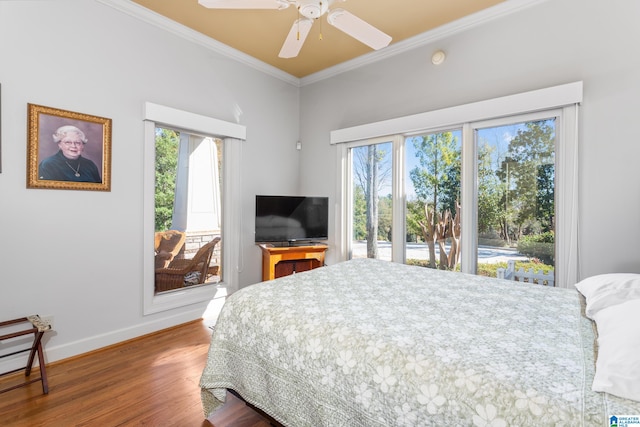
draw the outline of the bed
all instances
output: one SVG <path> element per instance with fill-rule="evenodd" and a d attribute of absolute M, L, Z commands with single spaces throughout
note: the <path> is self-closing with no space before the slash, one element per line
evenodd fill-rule
<path fill-rule="evenodd" d="M 456 425 L 483 426 L 608 426 L 611 416 L 640 414 L 640 402 L 605 392 L 593 391 L 596 351 L 594 322 L 586 316 L 580 293 L 573 289 L 561 289 L 436 270 L 371 259 L 356 259 L 243 288 L 228 298 L 217 321 L 200 383 L 205 417 L 223 404 L 229 389 L 283 425 L 297 426 L 433 426 Z"/>

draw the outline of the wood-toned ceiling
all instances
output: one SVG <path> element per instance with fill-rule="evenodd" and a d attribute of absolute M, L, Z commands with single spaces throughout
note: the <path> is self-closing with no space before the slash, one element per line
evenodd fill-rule
<path fill-rule="evenodd" d="M 296 8 L 292 6 L 284 10 L 235 10 L 209 9 L 199 5 L 197 0 L 131 0 L 144 7 L 296 77 L 301 78 L 358 57 L 372 51 L 370 48 L 330 25 L 326 21 L 326 13 L 315 22 L 298 56 L 290 59 L 279 58 L 278 53 L 293 23 L 299 17 Z M 329 8 L 343 8 L 391 36 L 393 44 L 434 29 L 503 2 L 503 0 L 336 0 Z"/>

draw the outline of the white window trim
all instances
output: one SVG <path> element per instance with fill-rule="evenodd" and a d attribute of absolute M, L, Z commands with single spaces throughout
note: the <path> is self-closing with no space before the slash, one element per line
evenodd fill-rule
<path fill-rule="evenodd" d="M 583 85 L 581 81 L 558 86 L 456 106 L 357 126 L 330 131 L 330 143 L 334 144 L 367 139 L 390 135 L 421 132 L 427 129 L 449 127 L 457 127 L 462 123 L 473 122 L 557 108 L 582 102 L 582 91 Z"/>
<path fill-rule="evenodd" d="M 467 140 L 467 144 L 463 144 L 463 150 L 462 197 L 467 206 L 477 206 L 477 157 L 477 142 L 475 138 L 477 130 L 490 127 L 497 127 L 511 124 L 537 121 L 547 119 L 555 118 L 556 140 L 562 143 L 555 145 L 556 158 L 555 162 L 556 180 L 556 210 L 559 214 L 558 219 L 570 217 L 576 210 L 559 203 L 564 200 L 565 195 L 570 190 L 561 184 L 566 183 L 564 178 L 559 178 L 574 168 L 573 160 L 566 158 L 567 149 L 573 153 L 576 139 L 563 131 L 563 124 L 569 111 L 575 107 L 571 106 L 560 109 L 553 109 L 536 112 L 469 123 L 464 124 L 463 142 Z M 566 221 L 558 228 L 557 239 L 563 242 L 556 241 L 556 262 L 555 271 L 558 285 L 567 281 L 558 280 L 566 271 L 566 264 L 570 259 L 558 256 L 566 252 L 567 244 L 564 231 L 559 231 L 569 227 L 567 232 L 571 233 L 570 224 Z M 470 217 L 463 216 L 462 232 L 461 241 L 471 243 L 466 247 L 477 248 L 477 210 L 473 210 Z M 474 251 L 462 251 L 462 271 L 468 273 L 475 273 L 477 268 L 477 255 Z"/>
<path fill-rule="evenodd" d="M 556 208 L 558 212 L 558 232 L 556 236 L 556 282 L 558 287 L 570 287 L 578 281 L 578 212 L 578 105 L 582 100 L 582 81 L 568 84 L 419 114 L 337 130 L 331 132 L 331 144 L 341 144 L 337 151 L 340 178 L 337 183 L 336 230 L 335 241 L 340 243 L 338 250 L 338 259 L 348 259 L 348 252 L 350 235 L 348 231 L 349 217 L 345 207 L 350 206 L 349 192 L 344 188 L 348 178 L 349 168 L 349 148 L 358 145 L 368 145 L 372 139 L 377 140 L 386 135 L 406 134 L 429 131 L 433 129 L 462 126 L 463 141 L 472 141 L 479 122 L 530 114 L 534 117 L 538 111 L 545 116 L 557 116 L 556 133 L 562 143 L 556 146 L 556 163 L 563 166 L 556 169 Z M 463 146 L 462 195 L 462 206 L 475 206 L 477 194 L 475 173 L 476 143 L 471 150 Z M 475 226 L 478 214 L 474 211 L 463 214 L 462 241 L 475 242 Z M 465 272 L 475 271 L 476 254 L 470 251 L 463 251 L 462 264 Z M 403 218 L 395 207 L 393 225 L 398 232 L 402 230 L 396 222 Z M 394 253 L 393 261 L 404 262 L 404 253 Z M 404 209 L 404 192 L 398 192 L 397 200 Z M 394 188 L 401 183 L 394 175 Z M 398 154 L 394 151 L 394 163 Z M 386 136 L 389 142 L 393 137 Z"/>
<path fill-rule="evenodd" d="M 244 126 L 148 102 L 145 105 L 144 117 L 145 123 L 143 179 L 143 240 L 142 244 L 143 262 L 143 314 L 147 315 L 193 304 L 213 300 L 218 287 L 226 287 L 229 295 L 238 288 L 238 270 L 233 267 L 238 265 L 240 249 L 238 239 L 225 239 L 221 256 L 224 281 L 215 286 L 202 286 L 156 295 L 155 286 L 153 239 L 155 231 L 154 211 L 155 175 L 155 128 L 160 125 L 217 137 L 224 140 L 223 214 L 222 236 L 237 236 L 240 232 L 240 227 L 237 202 L 232 198 L 224 195 L 240 193 L 239 167 L 241 146 L 240 141 L 246 139 L 246 130 Z"/>
<path fill-rule="evenodd" d="M 392 217 L 392 241 L 404 241 L 405 231 L 403 218 L 405 214 L 404 177 L 404 137 L 400 135 L 387 136 L 364 141 L 359 141 L 342 144 L 338 151 L 340 176 L 345 177 L 338 181 L 338 204 L 345 207 L 345 211 L 338 209 L 336 213 L 336 236 L 335 241 L 339 242 L 338 249 L 340 259 L 350 259 L 352 249 L 351 245 L 353 233 L 352 223 L 350 219 L 353 215 L 353 203 L 353 190 L 352 185 L 345 189 L 340 188 L 342 183 L 347 182 L 353 183 L 352 169 L 349 165 L 353 162 L 351 148 L 362 146 L 386 143 L 391 143 L 392 162 L 393 166 L 392 184 L 392 204 L 393 208 Z M 405 245 L 392 245 L 391 260 L 405 263 Z"/>

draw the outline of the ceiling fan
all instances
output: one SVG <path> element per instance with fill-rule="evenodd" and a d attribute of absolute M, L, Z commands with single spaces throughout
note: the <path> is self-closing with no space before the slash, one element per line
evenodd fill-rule
<path fill-rule="evenodd" d="M 292 58 L 297 56 L 309 32 L 314 21 L 326 13 L 328 23 L 352 37 L 375 50 L 388 46 L 392 38 L 388 35 L 347 11 L 340 8 L 329 10 L 329 6 L 338 0 L 198 0 L 199 4 L 207 8 L 220 9 L 273 9 L 282 10 L 294 5 L 302 17 L 294 22 L 286 38 L 278 56 L 282 58 Z"/>

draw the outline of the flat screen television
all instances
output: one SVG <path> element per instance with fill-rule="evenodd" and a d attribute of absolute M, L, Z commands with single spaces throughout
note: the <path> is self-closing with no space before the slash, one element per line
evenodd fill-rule
<path fill-rule="evenodd" d="M 285 243 L 292 244 L 296 242 L 309 242 L 328 239 L 328 197 L 283 196 L 271 195 L 256 195 L 255 242 L 274 243 Z"/>

